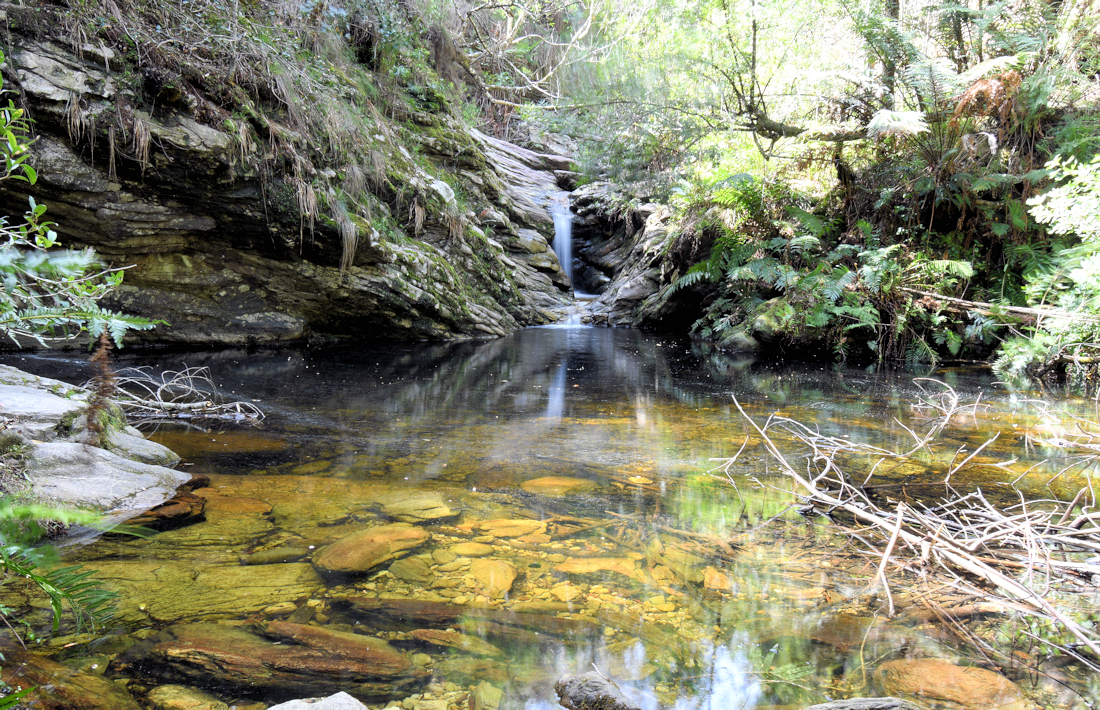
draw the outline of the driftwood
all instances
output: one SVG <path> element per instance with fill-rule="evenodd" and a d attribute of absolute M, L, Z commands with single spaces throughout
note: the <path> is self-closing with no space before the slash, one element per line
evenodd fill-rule
<path fill-rule="evenodd" d="M 114 398 L 128 416 L 138 418 L 198 418 L 256 422 L 265 418 L 262 410 L 251 402 L 223 400 L 206 367 L 186 367 L 178 371 L 166 371 L 157 376 L 147 367 L 120 369 L 116 375 Z"/>
<path fill-rule="evenodd" d="M 773 414 L 762 426 L 747 415 L 735 398 L 735 405 L 756 432 L 770 456 L 801 490 L 807 514 L 812 511 L 837 519 L 839 515 L 850 516 L 844 530 L 864 543 L 880 561 L 876 581 L 866 592 L 882 587 L 892 617 L 894 613 L 888 571 L 890 563 L 924 568 L 937 567 L 951 579 L 952 586 L 1008 609 L 1047 619 L 1074 636 L 1092 655 L 1092 661 L 1068 647 L 1058 647 L 1094 670 L 1100 670 L 1094 659 L 1100 658 L 1100 638 L 1095 630 L 1081 626 L 1047 597 L 1053 578 L 1088 580 L 1100 571 L 1100 566 L 1084 560 L 1064 560 L 1065 552 L 1095 553 L 1100 541 L 1100 527 L 1088 516 L 1077 529 L 1066 523 L 1079 498 L 1069 504 L 1046 500 L 1044 507 L 1032 507 L 1025 501 L 1003 511 L 991 505 L 979 491 L 929 509 L 899 503 L 893 511 L 877 506 L 863 489 L 873 474 L 850 475 L 841 468 L 838 453 L 863 453 L 863 459 L 903 458 L 927 446 L 959 411 L 958 398 L 947 384 L 939 384 L 949 394 L 921 402 L 941 415 L 923 437 L 907 427 L 918 444 L 910 453 L 900 453 L 821 435 L 800 423 Z M 801 448 L 808 466 L 796 468 L 771 437 L 773 431 L 782 431 Z M 945 482 L 973 459 L 973 455 L 952 467 Z M 720 467 L 728 472 L 736 457 Z"/>
<path fill-rule="evenodd" d="M 1002 313 L 1012 314 L 1032 319 L 1047 317 L 1078 321 L 1094 322 L 1100 322 L 1100 318 L 1083 313 L 1079 313 L 1053 308 L 1036 308 L 1012 306 L 982 302 L 971 301 L 907 287 L 899 287 L 899 290 L 910 294 L 932 299 L 963 308 L 968 311 L 976 311 L 984 315 L 992 315 Z"/>

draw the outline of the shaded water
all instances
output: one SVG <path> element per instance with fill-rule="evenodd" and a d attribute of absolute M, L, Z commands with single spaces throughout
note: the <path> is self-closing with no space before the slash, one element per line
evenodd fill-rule
<path fill-rule="evenodd" d="M 849 551 L 827 528 L 799 519 L 789 481 L 772 475 L 762 451 L 748 446 L 727 481 L 710 460 L 737 454 L 750 430 L 733 405 L 733 395 L 759 420 L 776 411 L 829 432 L 891 448 L 906 446 L 912 438 L 893 418 L 913 423 L 909 404 L 919 393 L 908 375 L 817 367 L 769 369 L 682 341 L 611 328 L 536 328 L 485 343 L 403 344 L 296 352 L 225 352 L 139 359 L 158 368 L 208 365 L 227 396 L 255 401 L 269 414 L 262 429 L 181 422 L 157 425 L 151 436 L 182 454 L 187 470 L 209 475 L 205 522 L 139 540 L 113 537 L 69 554 L 123 593 L 120 633 L 66 650 L 68 655 L 114 654 L 137 639 L 178 622 L 291 620 L 382 637 L 431 672 L 438 683 L 463 689 L 485 679 L 506 691 L 504 707 L 553 706 L 555 679 L 596 668 L 615 679 L 644 708 L 740 708 L 797 707 L 835 697 L 870 695 L 874 662 L 902 655 L 956 657 L 958 652 L 943 631 L 883 622 L 876 598 L 854 597 L 874 573 L 852 565 Z M 318 575 L 308 560 L 314 551 L 353 532 L 411 517 L 432 536 L 401 564 L 350 577 Z M 978 445 L 992 428 L 1036 427 L 1038 416 L 981 376 L 955 372 L 944 375 L 966 401 L 982 396 L 992 407 L 946 432 L 945 448 Z M 480 653 L 428 643 L 411 633 L 432 626 L 425 618 L 379 616 L 378 605 L 412 599 L 468 609 L 463 618 L 443 625 L 490 642 L 500 653 Z M 264 701 L 315 694 L 313 686 L 269 688 L 206 677 L 204 683 L 146 662 L 135 650 L 114 672 L 135 677 L 137 690 L 175 679 L 205 685 L 227 701 L 248 698 Z M 1063 494 L 1078 484 L 1049 465 L 1025 475 L 1018 485 Z M 7 357 L 7 364 L 55 377 L 76 361 Z M 1010 434 L 990 460 L 1019 456 L 1012 478 L 1044 455 L 1020 449 Z M 485 559 L 516 574 L 506 588 L 478 573 Z M 884 482 L 921 483 L 916 469 L 881 473 Z M 998 468 L 987 477 L 955 484 L 995 486 L 1006 473 Z"/>

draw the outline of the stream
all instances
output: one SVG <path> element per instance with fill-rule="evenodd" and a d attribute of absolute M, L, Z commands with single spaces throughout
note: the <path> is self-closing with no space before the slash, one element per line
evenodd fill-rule
<path fill-rule="evenodd" d="M 555 708 L 554 681 L 598 668 L 644 710 L 672 706 L 679 710 L 799 708 L 831 699 L 875 694 L 874 667 L 886 659 L 929 657 L 957 661 L 972 656 L 942 626 L 886 619 L 878 595 L 861 595 L 876 572 L 824 519 L 804 519 L 794 490 L 758 445 L 733 398 L 759 423 L 775 411 L 828 434 L 895 449 L 907 448 L 925 423 L 912 406 L 924 392 L 911 374 L 830 366 L 774 366 L 734 357 L 686 340 L 621 329 L 546 326 L 487 341 L 382 344 L 284 351 L 117 354 L 116 367 L 207 366 L 227 399 L 255 402 L 267 415 L 260 424 L 180 420 L 139 424 L 146 435 L 181 454 L 185 471 L 209 476 L 209 486 L 194 491 L 205 501 L 205 521 L 143 538 L 113 535 L 65 552 L 66 563 L 85 564 L 121 596 L 116 627 L 106 633 L 69 633 L 48 644 L 59 660 L 116 678 L 137 696 L 168 682 L 199 687 L 239 709 L 346 689 L 379 707 L 401 699 L 412 710 L 475 706 L 470 690 L 485 681 L 504 693 L 500 708 Z M 1092 469 L 1068 470 L 1041 447 L 1025 446 L 1023 430 L 1057 436 L 1063 424 L 979 371 L 952 370 L 935 373 L 965 401 L 985 403 L 944 431 L 941 449 L 976 448 L 997 430 L 1004 434 L 982 453 L 996 464 L 953 481 L 958 490 L 1004 491 L 1007 480 L 1029 496 L 1073 496 Z M 306 646 L 295 623 L 327 631 L 349 643 L 367 637 L 402 670 L 366 682 L 335 661 L 321 670 L 237 674 L 215 649 L 196 661 L 196 649 L 223 644 L 247 656 Z M 380 529 L 394 534 L 383 561 L 348 574 L 333 558 L 336 541 Z M 80 383 L 88 377 L 83 354 L 7 354 L 2 361 L 34 373 Z M 912 462 L 875 472 L 899 496 L 939 472 Z M 1059 708 L 1058 690 L 1039 678 L 1030 687 Z M 1058 404 L 1089 415 L 1091 403 L 1066 400 Z M 49 612 L 40 604 L 26 614 L 43 621 Z"/>

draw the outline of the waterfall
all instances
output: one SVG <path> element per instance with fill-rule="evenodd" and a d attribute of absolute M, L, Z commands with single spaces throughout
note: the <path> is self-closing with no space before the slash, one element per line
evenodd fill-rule
<path fill-rule="evenodd" d="M 573 286 L 572 232 L 572 215 L 565 197 L 563 195 L 550 200 L 549 210 L 553 218 L 555 229 L 555 235 L 552 247 L 557 256 L 562 269 Z"/>

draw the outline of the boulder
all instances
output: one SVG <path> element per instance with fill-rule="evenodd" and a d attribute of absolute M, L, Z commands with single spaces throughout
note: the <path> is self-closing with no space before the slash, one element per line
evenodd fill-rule
<path fill-rule="evenodd" d="M 41 441 L 47 441 L 71 435 L 75 421 L 82 415 L 87 404 L 82 394 L 80 400 L 72 399 L 32 386 L 22 385 L 0 384 L 0 416 L 11 418 L 15 420 L 12 430 L 26 438 Z"/>
<path fill-rule="evenodd" d="M 267 710 L 367 710 L 367 706 L 363 704 L 345 692 L 340 692 L 325 698 L 318 698 L 299 700 L 294 700 L 272 706 Z"/>
<path fill-rule="evenodd" d="M 879 665 L 875 672 L 875 679 L 886 694 L 918 698 L 923 701 L 959 710 L 1026 710 L 1027 706 L 1018 687 L 999 673 L 975 667 L 962 667 L 940 659 L 891 660 Z"/>
<path fill-rule="evenodd" d="M 422 529 L 406 523 L 398 523 L 370 528 L 347 536 L 317 551 L 312 560 L 314 566 L 320 571 L 340 573 L 364 573 L 377 566 L 403 556 L 413 549 L 422 545 L 430 539 L 430 534 Z"/>
<path fill-rule="evenodd" d="M 229 705 L 213 696 L 199 689 L 181 685 L 164 685 L 152 689 L 146 696 L 146 702 L 155 710 L 230 710 Z"/>
<path fill-rule="evenodd" d="M 114 683 L 97 674 L 87 673 L 23 650 L 10 647 L 3 647 L 4 666 L 0 674 L 2 681 L 16 690 L 34 686 L 38 687 L 26 700 L 27 705 L 34 699 L 34 707 L 46 710 L 140 710 L 140 706 L 121 685 Z"/>
<path fill-rule="evenodd" d="M 34 496 L 63 504 L 105 514 L 108 522 L 121 522 L 139 512 L 159 505 L 174 495 L 177 488 L 190 480 L 190 475 L 164 467 L 130 461 L 108 451 L 84 444 L 55 442 L 33 445 L 28 457 L 26 474 Z"/>
<path fill-rule="evenodd" d="M 492 599 L 502 598 L 510 591 L 518 573 L 516 568 L 510 563 L 502 560 L 486 559 L 476 559 L 470 564 L 469 572 L 475 579 L 482 593 Z"/>
<path fill-rule="evenodd" d="M 174 625 L 120 656 L 111 667 L 140 676 L 197 686 L 214 687 L 237 694 L 287 697 L 305 693 L 323 695 L 344 691 L 364 699 L 378 701 L 407 696 L 426 682 L 429 676 L 412 664 L 408 658 L 378 638 L 279 621 L 272 621 L 258 628 L 259 633 L 232 626 L 209 623 Z"/>
<path fill-rule="evenodd" d="M 603 676 L 595 672 L 591 672 L 561 680 L 556 683 L 554 688 L 561 704 L 570 710 L 640 710 L 639 706 L 627 699 L 617 687 Z"/>

